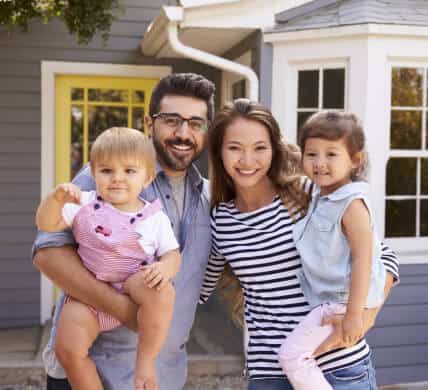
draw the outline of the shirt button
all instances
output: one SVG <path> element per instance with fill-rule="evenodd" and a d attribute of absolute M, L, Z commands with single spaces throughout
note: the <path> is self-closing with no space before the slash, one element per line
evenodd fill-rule
<path fill-rule="evenodd" d="M 170 199 L 170 195 L 168 193 L 166 196 L 166 199 Z"/>

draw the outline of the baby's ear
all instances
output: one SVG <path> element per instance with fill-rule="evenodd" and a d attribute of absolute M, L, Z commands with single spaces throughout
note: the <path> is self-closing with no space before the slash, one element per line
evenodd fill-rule
<path fill-rule="evenodd" d="M 356 168 L 358 168 L 363 165 L 366 159 L 366 155 L 364 151 L 360 151 L 355 154 L 354 155 L 352 158 L 353 167 Z"/>

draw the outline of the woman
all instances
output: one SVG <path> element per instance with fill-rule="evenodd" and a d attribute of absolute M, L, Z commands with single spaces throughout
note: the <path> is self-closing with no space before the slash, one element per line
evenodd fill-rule
<path fill-rule="evenodd" d="M 296 276 L 301 268 L 300 258 L 292 238 L 293 224 L 302 217 L 307 209 L 310 199 L 309 193 L 311 184 L 299 174 L 300 157 L 295 148 L 283 141 L 278 124 L 268 109 L 246 99 L 240 99 L 231 104 L 226 105 L 216 116 L 210 128 L 208 141 L 210 166 L 213 243 L 211 256 L 201 294 L 201 300 L 206 301 L 220 279 L 229 296 L 234 317 L 242 322 L 243 314 L 248 330 L 249 339 L 246 364 L 249 376 L 249 390 L 292 390 L 291 385 L 282 373 L 278 361 L 277 352 L 284 339 L 310 310 Z M 325 374 L 326 378 L 335 390 L 362 389 L 376 389 L 375 373 L 371 363 L 370 350 L 363 338 L 355 345 L 333 350 L 318 357 L 317 362 Z M 382 260 L 389 274 L 387 278 L 386 296 L 393 279 L 397 279 L 397 260 L 389 248 L 383 247 Z M 332 335 L 318 351 L 325 350 L 326 346 L 346 346 L 333 342 L 340 339 L 340 317 L 329 320 L 336 325 Z M 367 312 L 365 316 L 366 330 L 373 324 L 378 308 Z"/>

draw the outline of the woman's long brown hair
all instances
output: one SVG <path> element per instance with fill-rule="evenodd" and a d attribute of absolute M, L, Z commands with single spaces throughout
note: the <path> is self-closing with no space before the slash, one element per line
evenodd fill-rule
<path fill-rule="evenodd" d="M 236 197 L 233 181 L 227 173 L 223 165 L 221 152 L 225 131 L 237 118 L 242 118 L 260 123 L 268 130 L 272 149 L 272 161 L 268 176 L 276 188 L 281 199 L 293 218 L 305 212 L 311 197 L 303 190 L 300 169 L 300 153 L 298 147 L 287 143 L 282 137 L 279 126 L 269 109 L 258 103 L 245 99 L 238 99 L 231 103 L 226 104 L 216 115 L 209 129 L 208 137 L 209 168 L 211 192 L 211 207 L 213 208 L 221 202 L 228 202 Z M 221 279 L 219 286 L 230 307 L 234 319 L 238 324 L 243 325 L 244 298 L 240 284 L 229 265 L 227 265 Z"/>

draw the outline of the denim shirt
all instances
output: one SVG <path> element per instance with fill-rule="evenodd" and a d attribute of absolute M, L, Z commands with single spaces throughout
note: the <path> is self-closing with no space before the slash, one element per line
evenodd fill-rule
<path fill-rule="evenodd" d="M 312 307 L 327 302 L 347 303 L 349 296 L 350 279 L 352 259 L 348 241 L 342 230 L 342 219 L 345 212 L 352 201 L 356 199 L 362 199 L 370 214 L 373 236 L 372 260 L 370 286 L 365 307 L 378 307 L 383 301 L 383 294 L 386 274 L 384 266 L 380 259 L 381 255 L 381 243 L 377 237 L 374 226 L 374 220 L 368 198 L 368 184 L 363 182 L 352 182 L 341 187 L 329 195 L 321 196 L 319 190 L 314 193 L 313 200 L 306 216 L 295 225 L 293 231 L 293 237 L 302 260 L 302 270 L 299 277 L 305 296 Z"/>
<path fill-rule="evenodd" d="M 174 201 L 170 184 L 166 175 L 158 163 L 156 177 L 149 187 L 142 191 L 141 196 L 151 202 L 157 198 L 161 200 L 165 211 L 172 223 L 181 223 L 181 237 L 178 237 L 182 259 L 181 268 L 174 280 L 176 299 L 173 317 L 167 339 L 157 361 L 157 366 L 159 390 L 180 390 L 184 385 L 187 373 L 187 355 L 185 346 L 193 323 L 200 290 L 211 247 L 211 232 L 209 222 L 209 196 L 208 181 L 202 178 L 196 167 L 192 165 L 187 172 L 183 215 L 181 221 L 174 221 Z M 122 326 L 107 332 L 101 333 L 91 348 L 90 355 L 95 362 L 106 390 L 134 390 L 134 373 L 137 339 L 137 334 Z M 60 294 L 54 315 L 51 336 L 43 354 L 43 358 L 47 374 L 55 378 L 65 378 L 65 373 L 56 359 L 53 349 L 57 324 L 64 299 L 64 294 Z M 33 253 L 43 247 L 57 247 L 76 244 L 70 231 L 55 233 L 39 232 L 33 246 Z M 88 165 L 76 177 L 73 182 L 86 191 L 95 190 L 95 184 Z"/>

